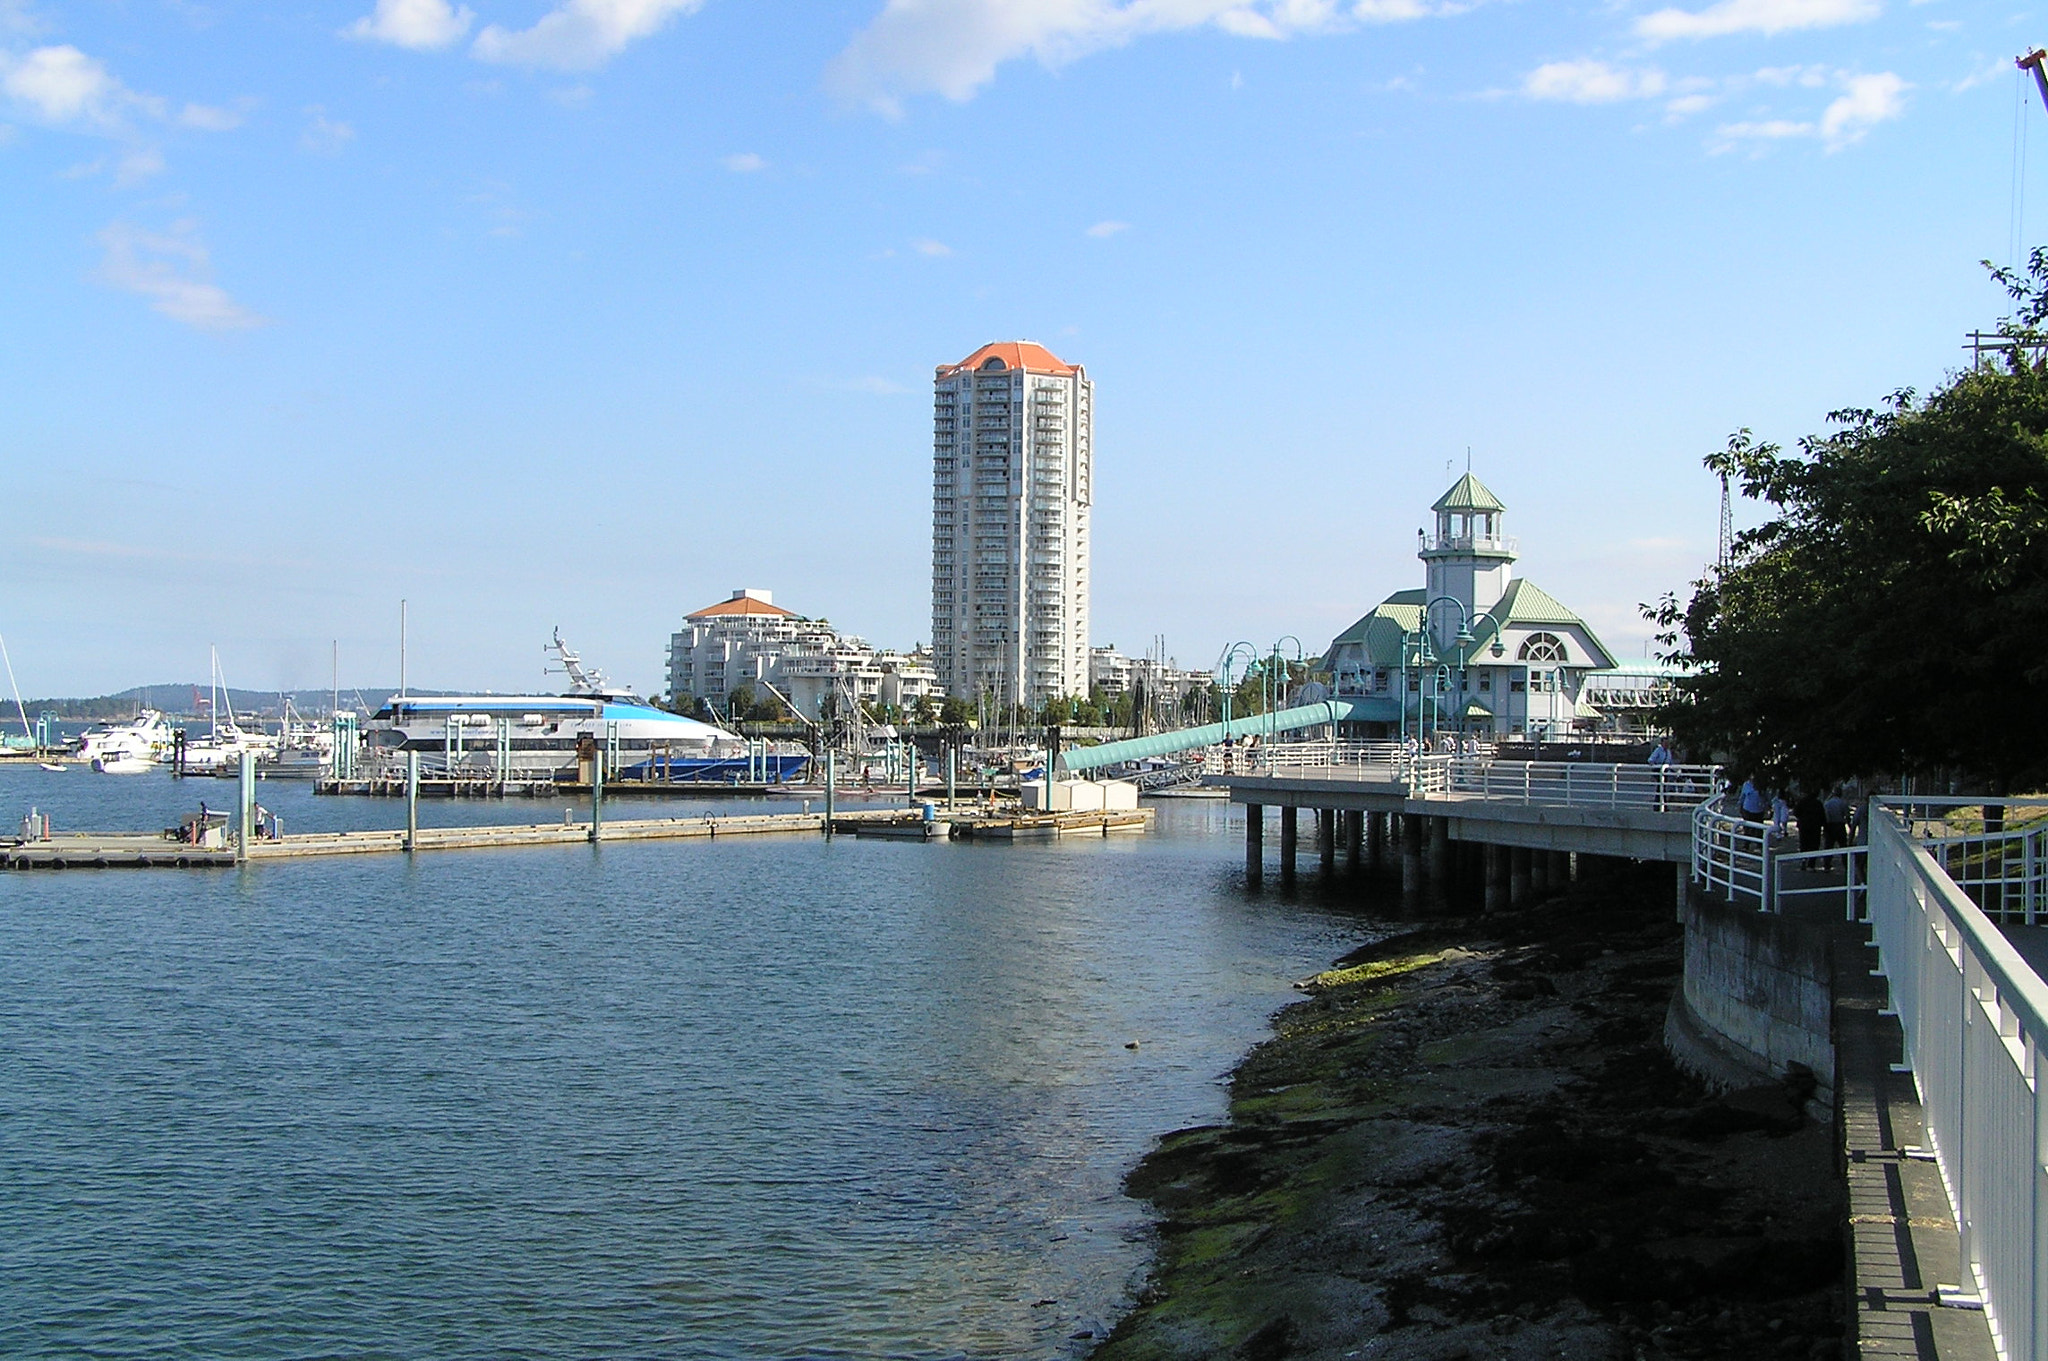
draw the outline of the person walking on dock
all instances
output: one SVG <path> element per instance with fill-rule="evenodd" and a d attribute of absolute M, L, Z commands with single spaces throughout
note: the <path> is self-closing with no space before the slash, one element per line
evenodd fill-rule
<path fill-rule="evenodd" d="M 1757 787 L 1753 777 L 1745 779 L 1741 786 L 1738 797 L 1739 809 L 1744 819 L 1753 822 L 1763 822 L 1768 818 L 1769 806 L 1764 795 Z"/>

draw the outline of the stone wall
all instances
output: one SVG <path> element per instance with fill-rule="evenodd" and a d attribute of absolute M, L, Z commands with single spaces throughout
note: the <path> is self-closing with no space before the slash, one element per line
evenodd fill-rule
<path fill-rule="evenodd" d="M 1667 1018 L 1666 1044 L 1681 1067 L 1718 1086 L 1739 1087 L 1785 1077 L 1788 1064 L 1801 1064 L 1812 1072 L 1818 1084 L 1813 1100 L 1823 1109 L 1832 1107 L 1836 1065 L 1832 1031 L 1831 927 L 1733 905 L 1689 892 L 1684 910 L 1684 974 Z"/>

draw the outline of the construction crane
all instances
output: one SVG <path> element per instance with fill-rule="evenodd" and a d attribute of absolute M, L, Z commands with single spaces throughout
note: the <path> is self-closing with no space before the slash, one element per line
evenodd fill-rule
<path fill-rule="evenodd" d="M 2044 71 L 2044 61 L 2048 61 L 2048 49 L 2038 48 L 2015 59 L 2016 65 L 2020 70 L 2031 70 L 2044 105 L 2044 109 L 2048 109 L 2048 71 Z"/>

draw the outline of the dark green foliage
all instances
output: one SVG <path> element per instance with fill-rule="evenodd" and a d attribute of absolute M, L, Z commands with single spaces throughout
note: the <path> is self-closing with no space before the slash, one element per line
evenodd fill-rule
<path fill-rule="evenodd" d="M 1818 784 L 1850 776 L 1948 773 L 1988 792 L 2010 792 L 2048 782 L 2048 367 L 2037 326 L 2048 314 L 2048 250 L 2036 250 L 2024 275 L 1995 271 L 2022 306 L 2001 330 L 2017 344 L 2003 363 L 1963 372 L 1924 399 L 1900 390 L 1879 408 L 1833 412 L 1834 434 L 1806 437 L 1792 456 L 1741 431 L 1705 463 L 1778 513 L 1738 539 L 1731 560 L 1697 583 L 1687 605 L 1670 598 L 1653 611 L 1676 658 L 1699 666 L 1665 716 L 1680 741 L 1696 753 L 1723 752 L 1745 770 Z"/>

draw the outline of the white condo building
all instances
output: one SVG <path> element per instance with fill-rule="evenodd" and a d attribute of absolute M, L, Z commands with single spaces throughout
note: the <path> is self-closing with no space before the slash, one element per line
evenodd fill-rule
<path fill-rule="evenodd" d="M 837 697 L 843 707 L 851 701 L 908 708 L 938 691 L 929 656 L 922 649 L 908 653 L 874 648 L 858 637 L 841 635 L 824 619 L 809 619 L 774 603 L 770 590 L 736 588 L 728 599 L 691 613 L 669 643 L 668 687 L 672 700 L 705 699 L 722 711 L 735 691 L 767 681 L 809 719 L 823 718 L 827 697 Z"/>
<path fill-rule="evenodd" d="M 932 648 L 940 683 L 948 694 L 971 701 L 981 695 L 1034 707 L 1049 699 L 1086 694 L 1089 687 L 1089 520 L 1092 497 L 1092 386 L 1082 366 L 1066 363 L 1035 343 L 1019 341 L 988 344 L 961 362 L 937 368 L 934 395 Z"/>

